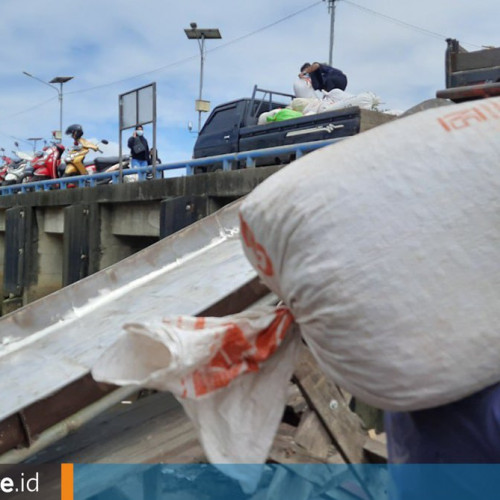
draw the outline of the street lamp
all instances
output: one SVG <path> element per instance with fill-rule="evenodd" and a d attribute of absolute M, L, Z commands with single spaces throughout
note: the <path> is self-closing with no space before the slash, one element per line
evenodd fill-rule
<path fill-rule="evenodd" d="M 33 150 L 34 154 L 36 152 L 36 148 L 37 142 L 43 140 L 43 138 L 37 137 L 27 138 L 28 141 L 33 141 Z"/>
<path fill-rule="evenodd" d="M 54 89 L 58 94 L 60 109 L 60 133 L 59 142 L 62 142 L 63 128 L 63 84 L 74 78 L 73 76 L 60 76 L 53 78 L 49 83 L 23 70 L 23 74 L 40 82 Z M 60 83 L 60 87 L 58 89 L 54 84 Z"/>
<path fill-rule="evenodd" d="M 200 50 L 200 76 L 199 99 L 195 101 L 195 110 L 199 112 L 198 125 L 198 134 L 201 129 L 201 112 L 208 112 L 210 108 L 210 102 L 202 100 L 203 78 L 203 74 L 205 54 L 205 39 L 222 39 L 219 29 L 202 29 L 198 28 L 195 22 L 190 23 L 191 28 L 184 30 L 188 39 L 196 39 L 198 42 Z"/>

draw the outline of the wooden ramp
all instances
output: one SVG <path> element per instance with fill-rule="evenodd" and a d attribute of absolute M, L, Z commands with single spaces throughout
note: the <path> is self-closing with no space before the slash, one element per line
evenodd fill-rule
<path fill-rule="evenodd" d="M 162 496 L 154 496 L 155 484 L 160 484 L 165 478 L 157 464 L 199 464 L 207 461 L 193 426 L 180 405 L 171 394 L 148 392 L 145 396 L 121 402 L 85 425 L 76 432 L 32 456 L 26 463 L 34 465 L 53 463 L 132 464 L 132 469 L 119 468 L 111 473 L 104 468 L 102 479 L 85 481 L 79 481 L 80 494 L 95 500 L 114 498 L 132 498 L 125 495 L 131 484 L 123 485 L 125 477 L 138 470 L 138 489 L 133 498 L 153 500 Z M 285 468 L 274 479 L 282 490 L 284 483 L 296 481 L 297 464 L 336 464 L 335 473 L 340 484 L 345 481 L 345 492 L 341 487 L 336 499 L 357 499 L 376 498 L 379 485 L 360 479 L 358 486 L 353 486 L 348 463 L 384 462 L 385 446 L 381 436 L 369 436 L 358 417 L 349 408 L 349 395 L 325 379 L 309 350 L 304 346 L 299 364 L 289 387 L 289 394 L 283 417 L 268 457 L 268 463 L 281 465 Z M 53 488 L 57 488 L 59 476 L 53 477 Z M 152 464 L 150 469 L 143 464 Z M 307 467 L 298 470 L 307 471 Z"/>

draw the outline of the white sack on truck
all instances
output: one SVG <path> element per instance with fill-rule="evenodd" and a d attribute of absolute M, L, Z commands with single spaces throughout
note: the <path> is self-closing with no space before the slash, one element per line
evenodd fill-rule
<path fill-rule="evenodd" d="M 241 205 L 241 220 L 245 252 L 267 286 L 290 308 L 301 332 L 326 374 L 354 395 L 376 407 L 397 411 L 417 410 L 455 401 L 500 380 L 500 97 L 424 111 L 384 125 L 312 153 L 287 166 L 258 186 Z"/>

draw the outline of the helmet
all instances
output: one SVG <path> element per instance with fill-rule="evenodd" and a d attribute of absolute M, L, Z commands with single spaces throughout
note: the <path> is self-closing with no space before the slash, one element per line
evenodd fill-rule
<path fill-rule="evenodd" d="M 78 139 L 82 137 L 84 133 L 83 130 L 82 126 L 79 124 L 75 124 L 68 126 L 68 127 L 65 132 L 66 135 L 70 135 L 76 139 Z"/>

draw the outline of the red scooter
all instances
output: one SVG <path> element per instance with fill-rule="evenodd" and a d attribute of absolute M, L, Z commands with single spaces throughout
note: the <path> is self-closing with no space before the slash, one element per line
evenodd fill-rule
<path fill-rule="evenodd" d="M 33 182 L 59 178 L 62 174 L 58 170 L 59 166 L 61 163 L 61 158 L 65 150 L 65 146 L 58 142 L 53 141 L 49 146 L 44 147 L 42 151 L 36 153 L 35 157 L 31 163 L 26 169 L 26 174 L 23 182 Z"/>

